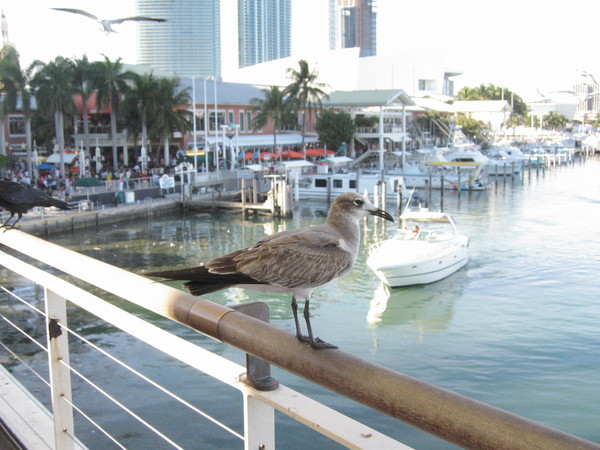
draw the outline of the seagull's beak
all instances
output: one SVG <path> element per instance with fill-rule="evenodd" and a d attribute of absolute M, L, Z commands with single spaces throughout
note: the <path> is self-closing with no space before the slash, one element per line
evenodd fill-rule
<path fill-rule="evenodd" d="M 377 210 L 370 211 L 370 214 L 374 216 L 377 216 L 389 221 L 394 222 L 394 220 L 392 216 L 387 212 L 383 210 L 379 209 L 375 209 Z"/>

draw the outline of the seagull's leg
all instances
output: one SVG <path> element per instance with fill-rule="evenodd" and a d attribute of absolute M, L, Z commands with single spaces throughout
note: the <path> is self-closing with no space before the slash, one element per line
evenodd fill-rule
<path fill-rule="evenodd" d="M 306 298 L 305 304 L 303 313 L 307 327 L 309 343 L 311 347 L 315 349 L 334 348 L 334 349 L 339 347 L 328 343 L 322 340 L 318 337 L 314 338 L 310 321 L 309 304 L 310 298 Z"/>
<path fill-rule="evenodd" d="M 16 228 L 15 227 L 15 225 L 20 221 L 22 217 L 22 213 L 18 212 L 18 217 L 16 221 L 12 223 L 12 226 L 11 224 L 10 229 Z"/>
<path fill-rule="evenodd" d="M 13 211 L 10 216 L 1 226 L 1 228 L 5 228 L 7 229 L 10 227 L 7 227 L 7 223 L 14 217 L 15 213 Z"/>
<path fill-rule="evenodd" d="M 292 298 L 292 302 L 291 304 L 295 323 L 296 329 L 296 337 L 299 341 L 308 343 L 310 342 L 308 337 L 306 336 L 301 334 L 301 331 L 297 312 L 298 308 L 297 302 L 294 296 Z"/>

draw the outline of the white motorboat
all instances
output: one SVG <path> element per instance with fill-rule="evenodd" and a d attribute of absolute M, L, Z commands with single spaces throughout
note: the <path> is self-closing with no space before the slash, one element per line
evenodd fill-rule
<path fill-rule="evenodd" d="M 518 148 L 510 146 L 505 146 L 503 147 L 492 147 L 487 153 L 488 160 L 487 169 L 489 175 L 498 176 L 511 176 L 520 173 L 523 165 L 523 162 L 525 158 L 522 152 Z"/>
<path fill-rule="evenodd" d="M 485 190 L 488 184 L 483 172 L 487 159 L 476 161 L 469 150 L 460 152 L 468 156 L 463 160 L 455 150 L 451 160 L 446 157 L 449 148 L 426 148 L 417 150 L 411 160 L 405 163 L 404 169 L 395 169 L 388 172 L 404 176 L 405 183 L 408 187 L 437 189 L 470 190 Z"/>
<path fill-rule="evenodd" d="M 452 274 L 467 264 L 468 258 L 468 236 L 458 233 L 455 222 L 450 215 L 442 212 L 435 212 L 423 209 L 413 211 L 408 210 L 403 213 L 401 217 L 402 226 L 391 239 L 384 240 L 374 245 L 370 250 L 367 264 L 383 282 L 392 287 L 398 287 L 419 284 L 426 284 L 438 281 Z"/>

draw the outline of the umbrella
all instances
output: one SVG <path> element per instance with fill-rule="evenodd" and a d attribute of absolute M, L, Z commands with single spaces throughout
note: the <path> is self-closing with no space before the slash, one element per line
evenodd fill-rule
<path fill-rule="evenodd" d="M 38 171 L 39 170 L 51 170 L 56 169 L 56 167 L 50 164 L 46 163 L 43 163 L 37 166 Z"/>
<path fill-rule="evenodd" d="M 84 187 L 103 186 L 104 182 L 94 177 L 82 177 L 84 178 L 79 178 L 75 180 L 72 184 L 74 186 L 80 187 Z"/>
<path fill-rule="evenodd" d="M 323 148 L 318 148 L 314 149 L 307 149 L 306 151 L 306 155 L 309 156 L 313 156 L 317 157 L 320 156 L 324 156 L 332 154 L 335 154 L 335 152 L 330 150 L 327 150 L 327 151 Z"/>
<path fill-rule="evenodd" d="M 303 159 L 303 153 L 301 152 L 290 150 L 285 150 L 280 153 L 280 157 L 288 158 Z"/>

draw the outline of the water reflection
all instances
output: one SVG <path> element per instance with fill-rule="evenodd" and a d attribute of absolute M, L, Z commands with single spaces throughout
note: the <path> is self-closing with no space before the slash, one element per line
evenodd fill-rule
<path fill-rule="evenodd" d="M 444 280 L 428 285 L 412 286 L 392 289 L 383 283 L 379 284 L 372 297 L 366 319 L 368 327 L 373 329 L 393 325 L 404 325 L 419 334 L 439 333 L 447 328 L 453 317 L 453 308 L 455 300 L 460 297 L 462 289 L 454 290 L 447 290 L 448 284 Z"/>

